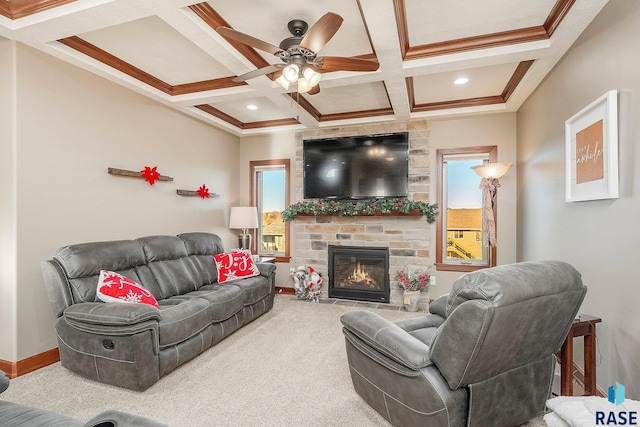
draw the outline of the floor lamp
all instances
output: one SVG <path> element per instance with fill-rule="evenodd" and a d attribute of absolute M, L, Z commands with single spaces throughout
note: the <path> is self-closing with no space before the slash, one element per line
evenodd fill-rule
<path fill-rule="evenodd" d="M 500 186 L 499 179 L 508 171 L 512 164 L 508 163 L 484 163 L 481 165 L 470 167 L 476 174 L 482 178 L 480 186 L 482 190 L 483 194 L 483 247 L 496 247 L 496 242 L 495 214 L 494 210 L 497 192 L 497 188 Z"/>
<path fill-rule="evenodd" d="M 230 213 L 229 228 L 242 230 L 241 234 L 238 237 L 238 245 L 240 249 L 251 250 L 251 234 L 249 234 L 249 229 L 253 229 L 258 228 L 258 222 L 257 207 L 232 207 Z"/>

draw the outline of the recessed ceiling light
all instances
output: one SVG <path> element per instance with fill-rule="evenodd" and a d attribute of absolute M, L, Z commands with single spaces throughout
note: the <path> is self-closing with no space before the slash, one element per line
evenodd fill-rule
<path fill-rule="evenodd" d="M 466 84 L 469 80 L 469 79 L 465 77 L 460 77 L 462 78 L 458 78 L 453 82 L 457 85 L 459 85 Z"/>
<path fill-rule="evenodd" d="M 248 104 L 246 108 L 250 110 L 257 110 L 258 108 L 257 106 L 253 104 Z"/>

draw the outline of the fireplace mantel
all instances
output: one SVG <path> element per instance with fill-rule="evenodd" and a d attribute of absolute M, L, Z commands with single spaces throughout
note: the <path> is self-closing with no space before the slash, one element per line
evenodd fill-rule
<path fill-rule="evenodd" d="M 398 212 L 388 212 L 360 213 L 352 215 L 341 215 L 337 212 L 331 213 L 316 213 L 318 214 L 310 213 L 299 213 L 295 216 L 311 217 L 316 216 L 316 217 L 329 216 L 356 217 L 377 216 L 405 216 L 418 217 L 423 215 L 421 211 L 417 209 L 410 211 L 406 213 Z"/>

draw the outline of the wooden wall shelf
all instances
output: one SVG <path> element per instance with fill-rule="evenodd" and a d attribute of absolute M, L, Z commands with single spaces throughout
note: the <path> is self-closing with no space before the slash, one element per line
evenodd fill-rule
<path fill-rule="evenodd" d="M 112 175 L 116 175 L 121 176 L 145 179 L 144 175 L 139 171 L 132 171 L 109 167 L 107 172 Z M 173 181 L 173 178 L 165 175 L 160 175 L 160 177 L 156 180 L 161 181 Z"/>
<path fill-rule="evenodd" d="M 201 196 L 197 191 L 189 190 L 185 190 L 177 189 L 176 192 L 178 195 L 190 197 L 201 197 Z M 211 193 L 209 193 L 209 198 L 215 198 L 220 196 L 219 194 Z"/>

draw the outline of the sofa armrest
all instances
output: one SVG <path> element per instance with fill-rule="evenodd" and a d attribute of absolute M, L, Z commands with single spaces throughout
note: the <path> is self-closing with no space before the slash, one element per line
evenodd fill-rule
<path fill-rule="evenodd" d="M 9 386 L 9 380 L 4 371 L 0 370 L 0 393 L 4 392 Z"/>
<path fill-rule="evenodd" d="M 62 316 L 64 310 L 74 303 L 68 281 L 59 263 L 53 260 L 41 261 L 41 266 L 45 287 L 52 309 L 53 313 L 56 318 Z"/>
<path fill-rule="evenodd" d="M 260 275 L 267 277 L 269 277 L 276 272 L 276 265 L 273 263 L 256 263 L 256 265 L 260 271 Z"/>
<path fill-rule="evenodd" d="M 120 302 L 108 303 L 97 302 L 95 303 L 84 303 L 74 304 L 64 310 L 64 315 L 65 319 L 86 324 L 102 325 L 107 326 L 129 326 L 145 322 L 151 320 L 160 321 L 161 317 L 161 311 L 151 305 L 145 304 L 119 303 Z"/>
<path fill-rule="evenodd" d="M 169 427 L 168 425 L 147 418 L 111 409 L 103 412 L 98 415 L 83 425 L 83 427 L 96 427 L 117 426 L 156 427 Z"/>
<path fill-rule="evenodd" d="M 367 311 L 356 310 L 345 313 L 341 317 L 341 321 L 345 329 L 350 332 L 371 347 L 385 356 L 413 370 L 421 369 L 432 364 L 429 355 L 429 347 L 392 322 L 385 319 L 375 313 Z"/>

